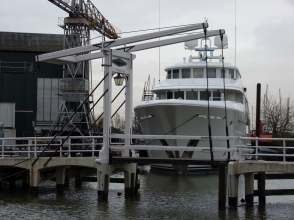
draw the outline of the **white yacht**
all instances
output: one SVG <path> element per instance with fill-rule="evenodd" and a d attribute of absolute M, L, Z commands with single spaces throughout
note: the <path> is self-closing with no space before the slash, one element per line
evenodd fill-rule
<path fill-rule="evenodd" d="M 246 136 L 246 126 L 249 126 L 250 121 L 248 104 L 246 96 L 246 90 L 243 86 L 240 73 L 238 68 L 228 63 L 223 63 L 222 59 L 222 55 L 218 56 L 213 55 L 214 50 L 219 49 L 220 55 L 222 47 L 227 49 L 227 37 L 224 35 L 222 44 L 219 36 L 214 38 L 214 43 L 215 47 L 211 47 L 211 40 L 207 39 L 208 46 L 201 46 L 206 43 L 204 39 L 200 40 L 200 47 L 198 47 L 198 41 L 185 42 L 185 49 L 196 51 L 198 56 L 190 56 L 186 62 L 185 57 L 182 63 L 176 64 L 165 68 L 166 74 L 166 79 L 160 82 L 151 89 L 148 89 L 149 85 L 145 85 L 144 93 L 141 102 L 136 106 L 134 110 L 142 128 L 143 134 L 150 135 L 166 135 L 209 136 L 208 127 L 209 120 L 211 127 L 211 136 L 226 136 L 226 124 L 228 128 L 228 136 Z M 210 151 L 205 153 L 204 152 L 162 151 L 149 150 L 147 153 L 149 157 L 168 158 L 191 158 L 197 160 L 211 160 Z M 178 146 L 211 147 L 207 137 L 205 141 L 185 140 L 146 140 L 145 144 L 168 146 Z M 160 169 L 164 171 L 175 171 L 179 174 L 202 171 L 209 171 L 210 166 L 158 165 L 152 165 L 151 169 Z M 228 159 L 228 154 L 221 152 L 214 152 L 214 161 L 223 161 Z M 211 146 L 227 148 L 227 141 L 213 140 Z M 237 159 L 237 154 L 230 154 L 230 160 Z M 236 140 L 230 140 L 230 146 L 238 144 Z M 223 67 L 225 72 L 225 78 L 223 78 Z M 211 61 L 214 59 L 218 61 Z"/>

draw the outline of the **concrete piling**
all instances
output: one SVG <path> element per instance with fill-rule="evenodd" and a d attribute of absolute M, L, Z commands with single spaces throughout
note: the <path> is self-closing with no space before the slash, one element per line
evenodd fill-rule
<path fill-rule="evenodd" d="M 64 167 L 60 166 L 62 167 L 57 167 L 56 170 L 56 190 L 58 194 L 62 194 L 64 191 L 65 175 L 65 173 L 66 167 Z"/>
<path fill-rule="evenodd" d="M 254 173 L 246 173 L 244 174 L 245 180 L 245 197 L 246 205 L 253 205 L 254 197 Z"/>
<path fill-rule="evenodd" d="M 108 174 L 104 174 L 106 175 L 99 175 L 99 178 L 97 174 L 97 178 L 98 192 L 98 200 L 106 200 L 108 198 L 109 184 L 109 179 L 110 179 Z"/>
<path fill-rule="evenodd" d="M 219 209 L 225 209 L 226 205 L 226 190 L 227 186 L 226 181 L 227 177 L 226 172 L 226 163 L 220 163 L 219 166 L 219 184 L 218 205 Z"/>
<path fill-rule="evenodd" d="M 229 202 L 229 206 L 232 206 L 236 207 L 238 203 L 238 185 L 239 175 L 228 175 L 228 181 L 229 185 L 228 186 Z"/>
<path fill-rule="evenodd" d="M 97 163 L 97 182 L 98 196 L 98 200 L 104 200 L 108 198 L 109 185 L 110 181 L 110 175 L 114 170 L 119 169 L 123 170 L 124 172 L 125 196 L 131 196 L 135 195 L 136 189 L 136 180 L 137 164 L 133 163 L 115 164 L 103 164 Z"/>
<path fill-rule="evenodd" d="M 265 172 L 259 172 L 258 175 L 258 190 L 259 204 L 265 204 L 266 200 L 265 193 Z"/>
<path fill-rule="evenodd" d="M 30 194 L 33 195 L 38 195 L 39 182 L 40 178 L 40 170 L 36 169 L 35 167 L 31 167 L 30 172 Z"/>

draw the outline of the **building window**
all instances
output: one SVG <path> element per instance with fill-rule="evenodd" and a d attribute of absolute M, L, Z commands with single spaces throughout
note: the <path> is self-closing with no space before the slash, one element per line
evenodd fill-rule
<path fill-rule="evenodd" d="M 182 78 L 190 78 L 190 69 L 182 69 Z"/>
<path fill-rule="evenodd" d="M 209 68 L 207 69 L 208 71 L 208 76 L 207 74 L 208 78 L 216 78 L 216 69 L 214 68 Z"/>
<path fill-rule="evenodd" d="M 175 99 L 184 99 L 184 92 L 182 91 L 177 91 L 173 93 L 175 94 L 174 95 Z"/>
<path fill-rule="evenodd" d="M 178 79 L 179 77 L 179 69 L 175 69 L 174 71 L 173 69 L 173 79 Z"/>
<path fill-rule="evenodd" d="M 193 68 L 193 78 L 203 78 L 203 69 L 197 68 Z"/>

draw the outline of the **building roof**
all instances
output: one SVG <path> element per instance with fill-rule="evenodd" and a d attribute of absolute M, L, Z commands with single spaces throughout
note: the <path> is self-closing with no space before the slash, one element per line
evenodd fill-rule
<path fill-rule="evenodd" d="M 0 52 L 1 50 L 10 51 L 16 51 L 39 52 L 50 52 L 60 50 L 64 49 L 63 48 L 64 35 L 52 34 L 48 34 L 28 33 L 6 32 L 0 32 Z"/>

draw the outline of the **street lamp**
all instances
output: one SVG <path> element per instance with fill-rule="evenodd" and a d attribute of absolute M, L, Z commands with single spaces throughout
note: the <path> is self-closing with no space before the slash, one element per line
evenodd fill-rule
<path fill-rule="evenodd" d="M 122 86 L 124 79 L 124 77 L 119 74 L 121 73 L 118 73 L 114 78 L 115 85 L 118 86 Z"/>

